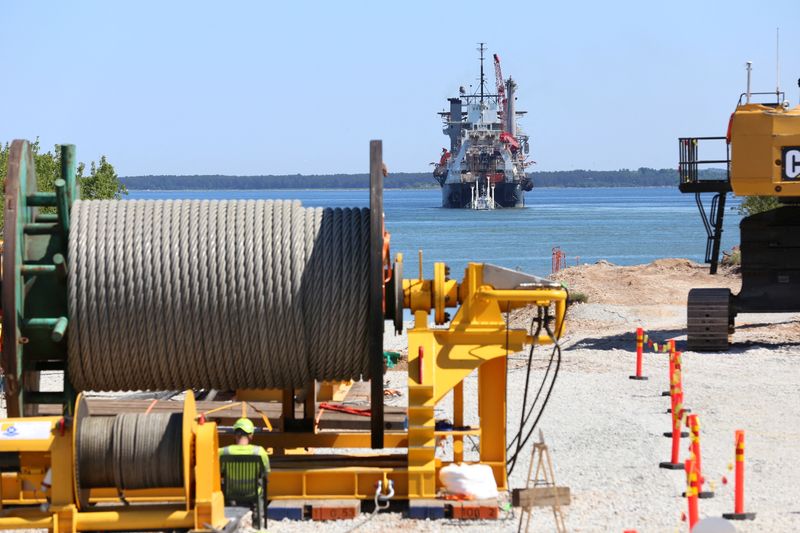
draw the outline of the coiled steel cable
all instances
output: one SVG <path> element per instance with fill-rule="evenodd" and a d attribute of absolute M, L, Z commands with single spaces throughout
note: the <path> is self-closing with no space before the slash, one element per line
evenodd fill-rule
<path fill-rule="evenodd" d="M 108 487 L 114 487 L 113 444 L 113 428 L 115 417 L 88 417 L 81 421 L 80 433 L 85 437 L 77 439 L 77 463 L 80 485 L 85 488 Z"/>
<path fill-rule="evenodd" d="M 124 413 L 111 417 L 87 417 L 81 421 L 77 442 L 79 486 L 84 489 L 114 487 L 119 491 L 150 488 L 183 487 L 183 466 L 182 413 Z"/>
<path fill-rule="evenodd" d="M 112 201 L 76 201 L 72 208 L 69 253 L 69 374 L 77 390 L 171 390 L 201 388 L 225 390 L 247 388 L 299 388 L 311 380 L 369 379 L 367 316 L 368 305 L 369 209 L 303 208 L 298 201 L 240 201 L 162 200 Z"/>

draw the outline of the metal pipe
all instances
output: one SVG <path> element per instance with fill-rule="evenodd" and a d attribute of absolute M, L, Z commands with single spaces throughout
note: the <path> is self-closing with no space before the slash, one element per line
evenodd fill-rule
<path fill-rule="evenodd" d="M 57 320 L 55 324 L 51 333 L 51 339 L 55 342 L 60 342 L 63 338 L 66 332 L 68 324 L 68 320 L 65 316 L 60 316 Z"/>
<path fill-rule="evenodd" d="M 257 431 L 254 436 L 254 443 L 267 447 L 297 448 L 308 447 L 347 448 L 370 448 L 370 434 L 366 432 L 344 431 L 340 433 L 312 433 L 308 432 L 288 433 L 278 432 L 270 433 Z M 407 431 L 391 430 L 384 433 L 384 446 L 391 448 L 408 447 Z M 224 443 L 233 443 L 231 433 L 225 432 L 220 435 Z"/>
<path fill-rule="evenodd" d="M 0 518 L 0 530 L 29 529 L 52 529 L 52 515 L 48 515 L 45 517 L 40 517 L 10 516 Z"/>
<path fill-rule="evenodd" d="M 191 528 L 195 527 L 194 518 L 194 510 L 189 511 L 183 510 L 165 509 L 167 510 L 137 510 L 115 511 L 97 511 L 77 513 L 76 518 L 77 530 L 84 531 L 127 530 L 168 529 Z"/>
<path fill-rule="evenodd" d="M 56 269 L 56 272 L 62 280 L 66 280 L 68 274 L 67 270 L 66 261 L 63 255 L 59 253 L 53 254 L 53 262 Z"/>
<path fill-rule="evenodd" d="M 23 264 L 20 268 L 21 273 L 25 275 L 52 274 L 57 272 L 57 269 L 55 265 L 41 264 Z"/>
<path fill-rule="evenodd" d="M 746 64 L 747 77 L 746 96 L 746 104 L 750 104 L 751 98 L 751 81 L 752 61 L 747 61 Z"/>
<path fill-rule="evenodd" d="M 780 104 L 780 54 L 780 30 L 779 26 L 776 30 L 776 100 Z"/>
<path fill-rule="evenodd" d="M 25 321 L 24 324 L 26 328 L 34 328 L 47 329 L 55 327 L 59 319 L 57 318 L 32 318 Z"/>
<path fill-rule="evenodd" d="M 383 262 L 382 258 L 384 241 L 383 228 L 384 221 L 383 200 L 383 172 L 382 141 L 373 139 L 370 143 L 370 236 L 369 293 L 368 297 L 369 313 L 368 321 L 369 343 L 368 349 L 371 392 L 370 408 L 371 412 L 371 448 L 378 449 L 384 447 L 384 437 L 383 350 L 384 317 L 382 308 L 383 304 Z"/>
<path fill-rule="evenodd" d="M 66 182 L 62 179 L 57 179 L 55 183 L 57 204 L 58 220 L 64 235 L 67 236 L 69 232 L 70 218 L 70 214 L 68 194 L 66 186 Z"/>
<path fill-rule="evenodd" d="M 560 289 L 540 289 L 530 290 L 508 289 L 480 289 L 476 295 L 480 298 L 484 298 L 492 300 L 498 300 L 514 302 L 562 302 L 566 300 L 566 292 Z"/>
<path fill-rule="evenodd" d="M 38 235 L 51 234 L 56 232 L 59 228 L 58 223 L 50 223 L 35 222 L 24 224 L 23 229 L 24 232 L 29 235 Z"/>
<path fill-rule="evenodd" d="M 28 207 L 37 206 L 54 206 L 56 202 L 55 194 L 51 192 L 37 192 L 27 196 L 26 200 Z"/>
<path fill-rule="evenodd" d="M 66 184 L 70 184 L 73 186 L 68 191 L 68 199 L 70 204 L 79 198 L 76 197 L 77 181 L 76 146 L 71 144 L 67 144 L 65 145 L 61 145 L 61 178 Z"/>
<path fill-rule="evenodd" d="M 55 318 L 32 318 L 25 321 L 24 324 L 26 328 L 41 329 L 52 329 L 51 338 L 54 342 L 60 342 L 64 337 L 68 324 L 68 319 L 63 316 Z"/>

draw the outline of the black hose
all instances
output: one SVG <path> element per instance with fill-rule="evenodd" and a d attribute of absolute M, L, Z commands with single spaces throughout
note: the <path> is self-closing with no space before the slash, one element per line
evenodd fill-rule
<path fill-rule="evenodd" d="M 507 474 L 510 475 L 513 470 L 518 458 L 519 453 L 525 446 L 532 435 L 548 403 L 558 376 L 562 359 L 561 348 L 549 329 L 547 325 L 546 330 L 551 337 L 554 338 L 554 348 L 553 353 L 557 354 L 556 367 L 550 385 L 537 415 L 524 438 L 520 441 L 518 440 L 517 450 L 508 465 Z M 531 406 L 531 413 L 535 404 L 535 402 Z M 546 382 L 543 379 L 543 384 Z"/>
<path fill-rule="evenodd" d="M 549 316 L 547 309 L 539 308 L 538 314 L 540 322 L 535 339 L 543 326 L 554 345 L 548 365 L 539 388 L 530 407 L 526 409 L 534 344 L 532 343 L 529 353 L 528 364 L 528 372 L 526 376 L 526 383 L 523 396 L 523 412 L 519 429 L 507 448 L 507 452 L 516 442 L 516 448 L 512 456 L 507 459 L 507 475 L 510 476 L 516 464 L 519 454 L 525 446 L 532 435 L 540 420 L 548 403 L 558 376 L 562 359 L 562 351 L 559 341 L 566 319 L 566 311 L 558 330 L 558 334 L 554 334 L 549 323 Z M 537 402 L 546 384 L 554 358 L 557 362 L 549 387 L 537 414 L 526 434 L 525 427 L 534 411 Z M 569 291 L 565 288 L 567 295 L 567 308 L 569 304 Z"/>
<path fill-rule="evenodd" d="M 527 400 L 531 371 L 532 360 L 535 346 L 535 342 L 532 342 L 529 351 L 527 363 L 527 371 L 522 404 L 523 408 L 520 415 L 520 428 L 524 427 L 524 425 L 527 419 L 524 408 L 527 404 Z M 537 315 L 532 318 L 531 325 L 529 329 L 532 333 L 531 335 L 533 339 L 538 338 L 542 328 L 542 307 L 537 307 Z M 512 441 L 507 444 L 506 452 L 511 449 L 520 436 L 519 431 Z M 534 404 L 538 398 L 542 388 L 541 386 L 534 400 Z M 535 322 L 537 325 L 535 332 L 532 330 Z M 549 371 L 550 365 L 548 365 L 547 373 Z M 547 374 L 546 372 L 545 379 Z"/>

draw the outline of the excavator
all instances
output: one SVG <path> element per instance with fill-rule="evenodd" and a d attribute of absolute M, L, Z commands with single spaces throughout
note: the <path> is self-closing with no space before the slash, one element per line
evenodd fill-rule
<path fill-rule="evenodd" d="M 747 62 L 747 91 L 741 94 L 729 122 L 726 137 L 688 137 L 679 139 L 679 190 L 684 193 L 694 194 L 707 232 L 706 260 L 713 275 L 717 270 L 727 195 L 775 197 L 779 202 L 779 207 L 745 217 L 740 221 L 741 288 L 737 295 L 726 288 L 695 288 L 689 292 L 687 312 L 687 341 L 690 351 L 723 351 L 728 349 L 734 332 L 736 315 L 746 313 L 763 313 L 800 312 L 800 105 L 792 108 L 779 88 L 769 93 L 753 93 L 750 89 L 752 63 Z M 725 158 L 701 158 L 701 147 L 708 153 L 719 152 L 719 145 L 724 143 Z M 704 165 L 717 166 L 725 164 L 725 171 L 700 172 Z M 713 193 L 709 212 L 703 207 L 702 194 Z"/>

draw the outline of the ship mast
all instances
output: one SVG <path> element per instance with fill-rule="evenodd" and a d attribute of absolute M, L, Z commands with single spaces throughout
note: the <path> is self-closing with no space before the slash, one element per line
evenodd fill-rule
<path fill-rule="evenodd" d="M 484 65 L 484 51 L 486 50 L 484 41 L 479 43 L 480 61 L 480 101 L 482 105 L 484 98 L 484 88 L 485 84 Z"/>

